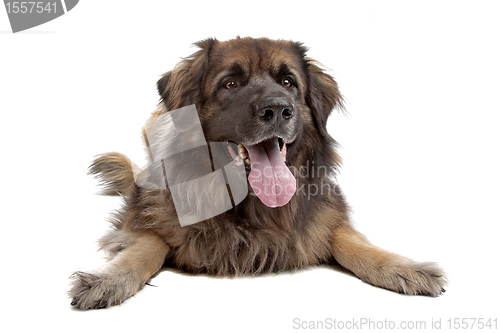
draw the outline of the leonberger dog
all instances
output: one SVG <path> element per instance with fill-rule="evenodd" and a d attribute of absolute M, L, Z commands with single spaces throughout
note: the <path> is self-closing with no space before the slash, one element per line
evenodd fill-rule
<path fill-rule="evenodd" d="M 295 270 L 312 265 L 339 264 L 367 283 L 404 294 L 437 296 L 443 293 L 447 278 L 435 263 L 420 263 L 373 245 L 351 225 L 348 206 L 335 178 L 341 160 L 336 150 L 337 144 L 327 131 L 327 120 L 333 109 L 343 110 L 343 99 L 336 82 L 319 63 L 306 56 L 307 49 L 300 43 L 290 41 L 240 37 L 226 41 L 209 39 L 196 43 L 198 50 L 160 78 L 156 86 L 161 97 L 158 108 L 144 127 L 143 137 L 150 162 L 142 170 L 120 153 L 109 153 L 97 156 L 89 170 L 104 186 L 104 194 L 121 196 L 124 204 L 112 216 L 113 229 L 98 242 L 110 257 L 108 262 L 94 272 L 76 272 L 72 275 L 71 304 L 81 309 L 102 308 L 119 304 L 137 292 L 165 265 L 183 272 L 224 277 L 244 276 Z"/>

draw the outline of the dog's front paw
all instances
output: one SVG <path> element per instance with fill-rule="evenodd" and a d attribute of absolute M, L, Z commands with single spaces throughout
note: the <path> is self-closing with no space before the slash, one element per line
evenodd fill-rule
<path fill-rule="evenodd" d="M 412 295 L 418 295 L 437 296 L 445 292 L 444 287 L 448 284 L 443 270 L 435 263 L 427 262 L 420 263 L 411 261 L 406 263 L 392 264 L 386 265 L 380 268 L 377 274 L 363 278 L 366 282 L 401 293 Z"/>
<path fill-rule="evenodd" d="M 104 308 L 120 304 L 126 299 L 133 295 L 142 288 L 142 284 L 136 282 L 130 274 L 115 275 L 98 273 L 75 272 L 71 277 L 72 281 L 72 287 L 69 292 L 69 295 L 72 299 L 71 305 L 83 309 L 91 309 Z"/>

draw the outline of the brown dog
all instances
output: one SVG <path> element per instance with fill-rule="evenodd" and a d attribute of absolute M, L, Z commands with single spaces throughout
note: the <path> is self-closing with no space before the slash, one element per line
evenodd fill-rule
<path fill-rule="evenodd" d="M 165 263 L 188 272 L 225 276 L 285 271 L 325 263 L 338 263 L 368 283 L 405 294 L 435 296 L 444 292 L 445 278 L 440 268 L 432 263 L 418 263 L 370 244 L 364 236 L 351 227 L 348 208 L 339 188 L 332 179 L 341 161 L 335 150 L 336 143 L 326 131 L 327 119 L 333 108 L 342 108 L 342 97 L 333 78 L 324 72 L 313 60 L 306 58 L 306 49 L 298 43 L 265 39 L 238 38 L 224 42 L 210 39 L 195 44 L 201 49 L 164 76 L 157 82 L 162 101 L 145 128 L 144 137 L 152 162 L 141 172 L 124 156 L 117 153 L 104 154 L 96 159 L 89 170 L 105 184 L 105 194 L 123 196 L 124 206 L 113 216 L 114 229 L 100 240 L 101 248 L 110 254 L 110 261 L 93 273 L 77 272 L 73 275 L 72 304 L 80 308 L 100 308 L 119 304 L 137 292 Z M 186 190 L 186 194 L 174 189 L 174 185 L 215 172 L 214 160 L 215 146 L 210 145 L 208 169 L 202 163 L 206 145 L 187 157 L 181 154 L 170 164 L 155 164 L 153 154 L 164 154 L 172 148 L 190 144 L 196 140 L 182 135 L 167 144 L 174 113 L 169 112 L 195 104 L 203 135 L 201 139 L 211 143 L 225 143 L 222 149 L 244 174 L 244 195 L 236 200 L 238 189 L 228 185 L 217 189 L 213 182 Z M 221 206 L 226 188 L 232 195 L 229 208 L 225 211 L 201 217 L 186 224 L 183 219 L 196 213 L 190 212 L 188 203 L 200 197 L 211 198 L 210 207 Z M 167 176 L 168 184 L 163 186 L 146 186 L 155 170 Z M 189 165 L 197 166 L 177 168 L 178 172 L 168 175 L 170 166 Z M 198 126 L 198 120 L 193 117 L 188 125 Z M 229 185 L 230 176 L 226 171 L 224 178 Z"/>

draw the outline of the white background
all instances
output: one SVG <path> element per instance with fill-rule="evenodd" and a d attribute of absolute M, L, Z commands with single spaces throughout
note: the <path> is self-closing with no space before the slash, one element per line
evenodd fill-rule
<path fill-rule="evenodd" d="M 499 7 L 497 2 L 479 1 L 373 1 L 201 2 L 185 1 L 86 1 L 82 1 L 69 13 L 49 23 L 12 35 L 5 10 L 0 8 L 1 195 L 1 325 L 4 331 L 34 331 L 69 332 L 78 331 L 165 332 L 169 331 L 274 332 L 294 331 L 294 321 L 343 320 L 355 320 L 424 321 L 430 331 L 432 321 L 441 320 L 444 332 L 450 318 L 498 318 L 498 242 L 500 166 L 499 152 L 500 88 Z M 190 44 L 211 36 L 224 41 L 237 35 L 300 40 L 310 47 L 309 55 L 331 68 L 347 101 L 348 117 L 334 113 L 328 123 L 329 131 L 340 144 L 344 163 L 339 180 L 353 209 L 355 224 L 373 243 L 419 261 L 438 261 L 448 273 L 450 284 L 445 295 L 437 298 L 404 296 L 367 285 L 356 278 L 328 267 L 272 276 L 236 279 L 217 279 L 163 272 L 145 289 L 119 307 L 95 311 L 74 311 L 66 294 L 69 287 L 68 276 L 75 270 L 91 269 L 103 262 L 95 242 L 110 227 L 105 221 L 110 211 L 118 206 L 119 199 L 98 196 L 96 184 L 85 172 L 95 154 L 119 150 L 141 165 L 144 160 L 140 137 L 141 128 L 157 104 L 156 82 L 160 74 L 172 69 L 179 59 L 196 51 Z"/>

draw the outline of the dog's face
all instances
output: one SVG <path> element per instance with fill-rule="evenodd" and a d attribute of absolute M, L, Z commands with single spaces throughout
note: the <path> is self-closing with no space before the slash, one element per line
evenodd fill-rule
<path fill-rule="evenodd" d="M 305 57 L 306 49 L 298 43 L 265 39 L 238 38 L 228 41 L 207 40 L 196 44 L 202 49 L 183 62 L 173 71 L 165 74 L 158 83 L 158 88 L 166 108 L 170 110 L 196 103 L 206 141 L 234 143 L 228 149 L 235 154 L 240 154 L 246 162 L 249 184 L 265 205 L 272 207 L 281 206 L 287 203 L 295 191 L 295 179 L 288 167 L 292 165 L 298 167 L 308 159 L 314 159 L 329 155 L 330 138 L 326 131 L 326 120 L 334 106 L 341 106 L 342 99 L 334 80 L 311 61 Z M 304 150 L 314 153 L 309 156 L 304 156 Z M 276 194 L 277 185 L 282 190 Z M 285 193 L 284 188 L 290 189 Z"/>
<path fill-rule="evenodd" d="M 207 139 L 217 141 L 231 141 L 248 147 L 275 138 L 279 139 L 280 146 L 293 144 L 303 129 L 303 116 L 308 117 L 304 97 L 305 81 L 303 56 L 301 46 L 287 42 L 278 43 L 269 41 L 235 40 L 213 50 L 207 68 L 203 90 L 204 103 L 202 109 L 204 128 Z"/>

